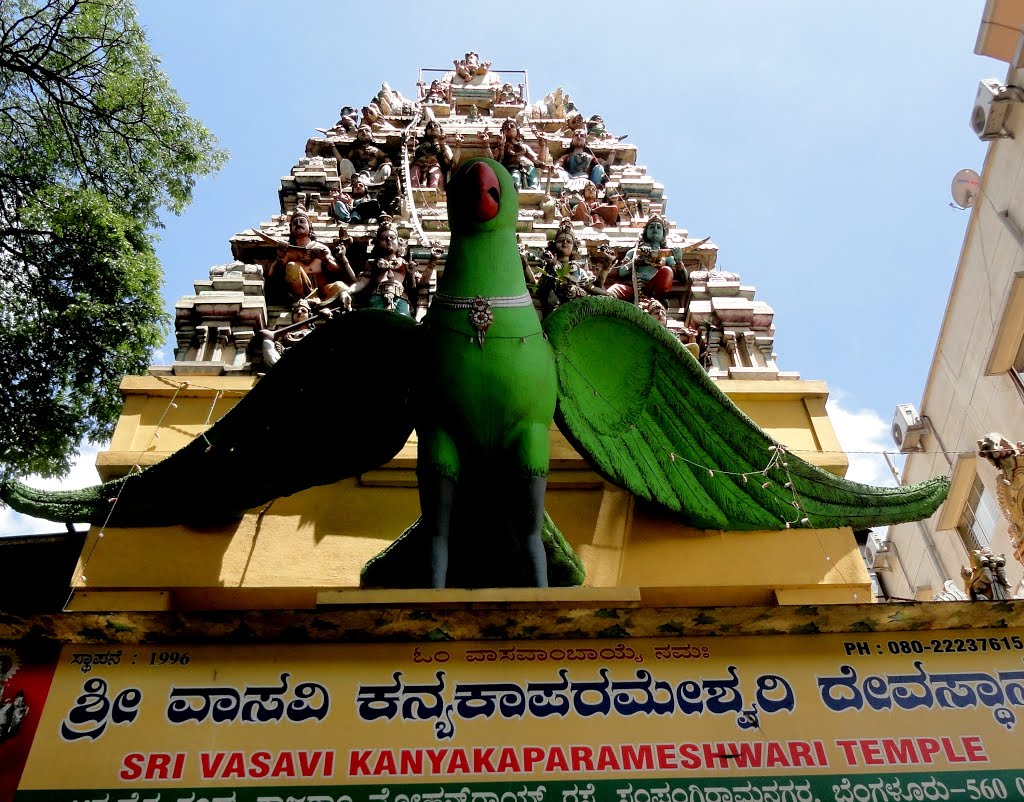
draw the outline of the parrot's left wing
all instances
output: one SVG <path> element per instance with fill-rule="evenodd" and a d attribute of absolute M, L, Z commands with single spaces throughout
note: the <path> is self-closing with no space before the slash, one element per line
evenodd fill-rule
<path fill-rule="evenodd" d="M 363 310 L 333 317 L 292 347 L 220 421 L 183 448 L 140 473 L 77 491 L 43 491 L 12 481 L 0 484 L 0 500 L 22 513 L 57 521 L 84 521 L 109 526 L 214 525 L 240 516 L 245 510 L 316 485 L 329 484 L 384 464 L 400 450 L 413 430 L 409 401 L 411 386 L 409 371 L 402 368 L 416 344 L 417 326 L 409 317 L 379 310 Z"/>
<path fill-rule="evenodd" d="M 765 530 L 793 527 L 829 528 L 847 526 L 859 529 L 927 518 L 943 501 L 949 486 L 946 476 L 905 487 L 875 487 L 844 480 L 795 456 L 761 430 L 716 386 L 692 355 L 662 326 L 632 305 L 609 298 L 591 297 L 571 301 L 546 319 L 543 326 L 556 354 L 559 395 L 556 421 L 563 433 L 603 476 L 638 496 L 676 511 L 684 522 L 702 529 Z"/>

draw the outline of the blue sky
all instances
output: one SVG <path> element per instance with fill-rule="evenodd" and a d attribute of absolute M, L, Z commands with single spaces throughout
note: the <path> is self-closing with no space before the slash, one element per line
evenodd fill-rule
<path fill-rule="evenodd" d="M 193 206 L 182 217 L 167 216 L 158 251 L 166 271 L 167 309 L 213 266 L 231 261 L 228 238 L 278 213 L 277 185 L 299 158 L 315 127 L 331 126 L 341 105 L 362 106 L 385 82 L 413 96 L 419 67 L 445 67 L 471 48 L 499 69 L 527 69 L 532 100 L 561 85 L 587 117 L 600 112 L 612 134 L 628 134 L 649 172 L 666 186 L 669 217 L 696 237 L 711 236 L 719 247 L 719 267 L 738 272 L 774 310 L 779 368 L 827 381 L 833 393 L 832 418 L 848 451 L 892 449 L 887 430 L 896 403 L 919 402 L 969 214 L 949 207 L 951 178 L 962 167 L 980 170 L 985 150 L 967 125 L 979 79 L 1005 76 L 1006 65 L 973 53 L 983 1 L 931 2 L 622 2 L 481 4 L 343 3 L 299 4 L 258 0 L 139 0 L 139 16 L 176 89 L 232 155 L 222 173 L 197 185 Z M 0 510 L 0 534 L 55 530 L 54 524 L 31 525 Z M 852 478 L 882 482 L 886 466 L 878 455 L 865 457 Z M 96 481 L 91 452 L 68 482 L 73 487 Z"/>

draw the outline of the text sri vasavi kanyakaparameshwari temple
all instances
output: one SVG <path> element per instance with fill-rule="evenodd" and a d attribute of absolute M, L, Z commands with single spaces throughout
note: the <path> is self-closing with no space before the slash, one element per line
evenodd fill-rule
<path fill-rule="evenodd" d="M 124 409 L 109 447 L 96 461 L 103 485 L 71 494 L 8 486 L 5 502 L 56 521 L 91 521 L 85 540 L 62 540 L 71 580 L 58 604 L 38 596 L 0 615 L 0 800 L 299 800 L 343 802 L 674 802 L 723 800 L 1024 799 L 1018 717 L 1024 714 L 1024 623 L 1016 602 L 876 604 L 858 544 L 870 528 L 932 516 L 946 494 L 942 479 L 904 488 L 872 488 L 842 480 L 847 464 L 825 411 L 827 387 L 776 365 L 773 311 L 737 273 L 718 268 L 715 241 L 671 218 L 665 189 L 599 109 L 578 109 L 563 88 L 532 95 L 525 70 L 501 69 L 468 52 L 449 70 L 424 69 L 407 96 L 389 86 L 301 144 L 266 219 L 230 237 L 231 262 L 213 267 L 176 306 L 174 363 L 123 380 Z M 7 547 L 46 582 L 64 568 L 41 542 Z"/>

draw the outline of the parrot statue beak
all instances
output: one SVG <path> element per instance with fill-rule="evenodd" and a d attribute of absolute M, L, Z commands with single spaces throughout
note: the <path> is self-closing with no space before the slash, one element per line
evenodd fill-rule
<path fill-rule="evenodd" d="M 484 162 L 477 162 L 470 165 L 461 178 L 458 195 L 459 211 L 464 218 L 480 223 L 487 222 L 498 214 L 500 207 L 501 191 L 498 177 L 492 168 Z"/>

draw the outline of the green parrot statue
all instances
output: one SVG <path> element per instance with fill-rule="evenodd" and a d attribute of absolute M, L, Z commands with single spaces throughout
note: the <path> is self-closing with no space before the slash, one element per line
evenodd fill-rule
<path fill-rule="evenodd" d="M 945 498 L 949 482 L 944 476 L 905 487 L 874 487 L 841 479 L 793 455 L 754 424 L 721 391 L 677 339 L 633 305 L 609 297 L 586 297 L 563 305 L 541 323 L 526 286 L 515 237 L 519 199 L 510 174 L 493 159 L 473 159 L 464 164 L 448 185 L 451 246 L 436 294 L 422 323 L 383 310 L 362 310 L 337 316 L 295 345 L 237 405 L 201 437 L 146 471 L 80 491 L 39 491 L 12 480 L 0 484 L 0 499 L 19 511 L 52 520 L 122 527 L 187 524 L 201 528 L 239 518 L 245 511 L 312 486 L 333 483 L 387 463 L 417 429 L 420 519 L 362 569 L 364 586 L 413 587 L 575 586 L 583 581 L 582 565 L 543 509 L 549 458 L 548 433 L 552 420 L 599 474 L 696 528 L 730 531 L 881 526 L 929 517 Z M 288 408 L 332 409 L 341 397 L 349 408 L 384 412 L 373 426 L 345 426 L 335 445 L 312 452 L 291 424 Z M 216 476 L 207 495 L 194 492 L 200 476 Z M 374 344 L 368 357 L 352 358 L 368 343 Z M 261 469 L 269 454 L 281 470 Z"/>

